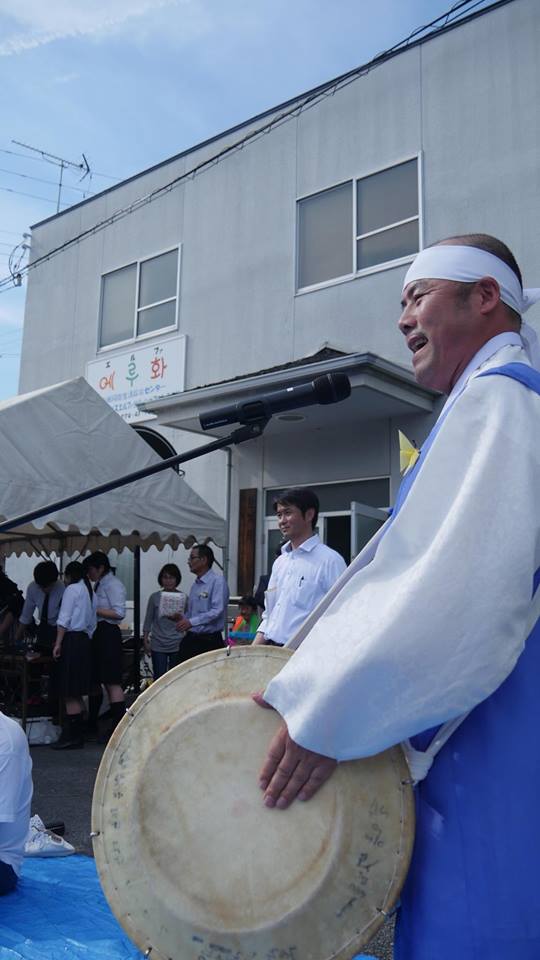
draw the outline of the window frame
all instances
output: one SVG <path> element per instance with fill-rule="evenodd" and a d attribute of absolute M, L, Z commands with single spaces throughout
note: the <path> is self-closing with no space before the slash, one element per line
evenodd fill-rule
<path fill-rule="evenodd" d="M 179 243 L 136 259 L 129 260 L 106 271 L 100 275 L 100 289 L 96 353 L 101 354 L 137 342 L 141 342 L 176 331 L 179 327 L 180 285 L 182 250 L 182 244 Z M 109 344 L 101 345 L 104 278 L 120 270 L 124 269 L 136 265 L 135 291 L 133 323 L 134 336 L 126 339 L 119 340 Z M 176 288 L 175 296 L 165 298 L 142 307 L 138 305 L 140 290 L 141 264 L 174 251 L 178 253 L 177 263 Z M 150 332 L 141 334 L 137 333 L 139 313 L 161 304 L 171 302 L 174 298 L 176 302 L 174 323 Z"/>
<path fill-rule="evenodd" d="M 311 292 L 340 284 L 412 262 L 424 246 L 423 173 L 423 153 L 420 151 L 414 154 L 405 156 L 381 167 L 377 167 L 327 185 L 318 190 L 298 196 L 296 202 L 295 268 L 295 296 L 300 296 Z M 302 201 L 319 195 L 335 187 L 341 186 L 348 183 L 352 183 L 353 199 L 352 234 L 351 238 L 353 257 L 353 271 L 338 277 L 301 287 L 299 285 L 299 271 L 300 249 L 298 204 Z M 417 160 L 418 210 L 417 215 L 362 234 L 358 234 L 357 199 L 357 183 L 373 175 L 384 172 L 413 160 Z M 412 254 L 386 261 L 358 270 L 357 265 L 357 241 L 416 220 L 418 221 L 418 251 Z"/>

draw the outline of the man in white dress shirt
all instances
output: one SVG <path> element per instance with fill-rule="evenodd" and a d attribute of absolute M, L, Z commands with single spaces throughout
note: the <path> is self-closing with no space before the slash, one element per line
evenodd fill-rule
<path fill-rule="evenodd" d="M 405 276 L 400 328 L 412 353 L 417 382 L 449 395 L 444 408 L 399 491 L 392 516 L 293 640 L 298 650 L 264 692 L 264 702 L 278 710 L 285 721 L 271 745 L 260 779 L 266 806 L 284 809 L 296 798 L 308 800 L 331 775 L 338 761 L 370 756 L 409 738 L 428 772 L 417 788 L 417 831 L 411 868 L 402 895 L 395 950 L 398 960 L 536 960 L 540 955 L 540 894 L 536 876 L 540 829 L 537 805 L 540 788 L 538 677 L 540 673 L 540 511 L 537 504 L 540 490 L 540 360 L 533 330 L 521 324 L 521 314 L 540 298 L 540 290 L 523 290 L 519 268 L 509 249 L 493 237 L 479 234 L 451 238 L 421 252 Z M 434 756 L 442 726 L 455 721 L 455 731 Z M 340 636 L 340 659 L 332 657 L 332 638 Z"/>
<path fill-rule="evenodd" d="M 346 568 L 345 561 L 339 553 L 323 544 L 315 531 L 319 510 L 318 496 L 310 488 L 290 488 L 277 497 L 274 506 L 281 535 L 287 540 L 273 566 L 265 598 L 265 609 L 254 643 L 285 646 Z"/>

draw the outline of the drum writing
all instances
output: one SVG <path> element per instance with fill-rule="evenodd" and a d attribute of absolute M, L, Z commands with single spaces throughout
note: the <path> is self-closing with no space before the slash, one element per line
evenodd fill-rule
<path fill-rule="evenodd" d="M 246 953 L 226 947 L 220 944 L 212 943 L 206 945 L 204 939 L 197 935 L 193 935 L 192 940 L 196 943 L 201 944 L 201 951 L 198 955 L 198 960 L 298 960 L 297 955 L 297 946 L 291 946 L 284 948 L 275 947 L 262 954 L 252 951 Z"/>
<path fill-rule="evenodd" d="M 382 830 L 379 824 L 373 822 L 370 826 L 370 832 L 365 833 L 365 839 L 373 846 L 377 848 L 382 848 L 384 845 L 384 840 L 382 836 Z"/>
<path fill-rule="evenodd" d="M 370 805 L 369 810 L 370 816 L 375 818 L 379 816 L 387 817 L 390 815 L 388 810 L 385 805 L 374 799 Z"/>
<path fill-rule="evenodd" d="M 369 875 L 371 870 L 379 864 L 380 860 L 370 861 L 370 855 L 366 852 L 361 852 L 357 858 L 354 880 L 347 885 L 348 891 L 353 894 L 340 908 L 336 913 L 336 917 L 339 919 L 359 901 L 367 897 L 367 888 L 369 881 Z"/>

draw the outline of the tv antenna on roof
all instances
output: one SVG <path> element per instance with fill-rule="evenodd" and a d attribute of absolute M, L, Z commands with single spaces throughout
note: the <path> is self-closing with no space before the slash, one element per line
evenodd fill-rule
<path fill-rule="evenodd" d="M 79 182 L 83 180 L 91 173 L 89 165 L 84 153 L 82 153 L 82 161 L 78 163 L 58 157 L 45 151 L 15 140 L 10 141 L 24 148 L 37 153 L 41 155 L 44 160 L 60 167 L 57 204 L 57 214 L 60 208 L 63 172 L 66 168 L 76 169 L 83 172 Z"/>

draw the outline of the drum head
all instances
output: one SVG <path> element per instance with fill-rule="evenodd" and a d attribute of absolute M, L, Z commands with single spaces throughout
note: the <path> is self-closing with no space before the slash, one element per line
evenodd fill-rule
<path fill-rule="evenodd" d="M 365 760 L 343 763 L 315 797 L 307 803 L 296 802 L 286 811 L 265 808 L 257 779 L 270 740 L 281 722 L 277 712 L 259 707 L 250 698 L 279 671 L 291 654 L 277 647 L 258 646 L 211 652 L 187 661 L 162 677 L 140 696 L 115 731 L 102 758 L 96 782 L 92 812 L 95 857 L 102 885 L 112 910 L 133 942 L 159 960 L 324 960 L 331 957 L 348 960 L 370 940 L 394 904 L 406 874 L 412 848 L 414 813 L 408 770 L 399 747 Z"/>

